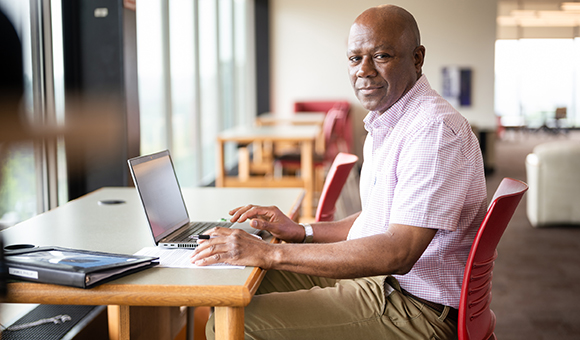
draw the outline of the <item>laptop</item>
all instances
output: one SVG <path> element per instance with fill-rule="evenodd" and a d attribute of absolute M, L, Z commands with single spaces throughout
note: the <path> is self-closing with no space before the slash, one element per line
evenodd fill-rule
<path fill-rule="evenodd" d="M 200 221 L 191 221 L 188 214 L 170 155 L 168 150 L 134 158 L 128 160 L 129 167 L 146 215 L 155 244 L 165 248 L 197 248 L 197 240 L 190 236 L 199 235 L 216 226 L 242 229 L 257 236 L 259 230 L 251 227 L 248 222 L 240 223 Z"/>

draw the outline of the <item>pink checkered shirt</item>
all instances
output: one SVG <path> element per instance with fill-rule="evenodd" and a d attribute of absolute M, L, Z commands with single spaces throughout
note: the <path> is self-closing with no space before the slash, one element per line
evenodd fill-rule
<path fill-rule="evenodd" d="M 390 223 L 438 229 L 434 238 L 410 272 L 405 275 L 394 275 L 403 289 L 423 299 L 458 308 L 464 268 L 472 242 L 486 211 L 487 199 L 482 157 L 478 142 L 466 119 L 430 87 L 426 77 L 422 76 L 410 91 L 384 113 L 370 112 L 364 120 L 365 128 L 368 132 L 364 147 L 364 163 L 361 171 L 360 188 L 362 204 L 362 212 L 351 228 L 348 238 L 354 239 L 386 232 Z"/>

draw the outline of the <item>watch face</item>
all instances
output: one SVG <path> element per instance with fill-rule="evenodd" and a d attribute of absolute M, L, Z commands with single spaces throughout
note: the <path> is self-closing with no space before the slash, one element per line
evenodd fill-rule
<path fill-rule="evenodd" d="M 313 230 L 310 224 L 299 224 L 302 225 L 304 227 L 305 231 L 305 239 L 304 237 L 303 243 L 312 243 L 313 239 Z"/>

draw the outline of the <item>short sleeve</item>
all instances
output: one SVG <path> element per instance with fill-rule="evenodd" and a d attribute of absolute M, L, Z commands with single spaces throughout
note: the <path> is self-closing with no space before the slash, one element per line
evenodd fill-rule
<path fill-rule="evenodd" d="M 442 121 L 430 121 L 419 129 L 408 139 L 403 147 L 396 173 L 398 181 L 394 193 L 393 204 L 389 223 L 402 224 L 428 228 L 454 231 L 457 227 L 464 203 L 469 185 L 469 180 L 468 162 L 463 153 L 461 138 L 449 127 Z"/>

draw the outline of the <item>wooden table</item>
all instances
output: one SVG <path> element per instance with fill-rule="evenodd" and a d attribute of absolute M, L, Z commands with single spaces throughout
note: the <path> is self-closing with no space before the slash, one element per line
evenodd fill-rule
<path fill-rule="evenodd" d="M 221 339 L 243 339 L 243 308 L 248 304 L 266 272 L 253 266 L 242 269 L 198 269 L 158 268 L 154 267 L 90 289 L 83 289 L 47 284 L 20 282 L 10 283 L 8 297 L 2 302 L 21 303 L 95 305 L 108 305 L 110 339 L 171 339 L 175 336 L 168 328 L 172 321 L 171 313 L 180 306 L 215 306 L 216 326 L 216 338 Z M 6 245 L 27 243 L 41 246 L 48 245 L 119 253 L 132 254 L 145 247 L 154 245 L 140 201 L 134 188 L 104 188 L 0 232 Z M 183 194 L 191 218 L 199 220 L 217 220 L 228 215 L 228 211 L 232 208 L 250 203 L 276 205 L 293 218 L 297 218 L 304 194 L 303 189 L 235 188 L 185 188 Z M 120 199 L 127 203 L 116 205 L 99 205 L 99 201 L 105 199 Z"/>
<path fill-rule="evenodd" d="M 290 115 L 286 116 L 277 115 L 273 113 L 266 113 L 259 115 L 256 119 L 256 123 L 259 125 L 277 125 L 281 124 L 298 125 L 314 125 L 322 127 L 324 120 L 327 114 L 323 112 L 301 112 L 299 113 L 294 113 Z"/>
<path fill-rule="evenodd" d="M 274 125 L 270 126 L 242 126 L 226 130 L 217 135 L 217 164 L 216 187 L 303 187 L 305 192 L 302 215 L 306 217 L 313 217 L 314 177 L 314 166 L 313 161 L 315 145 L 319 137 L 320 127 L 311 125 L 291 125 L 287 126 Z M 246 174 L 250 171 L 243 171 L 244 166 L 240 164 L 239 173 L 244 175 L 236 177 L 226 176 L 224 153 L 224 147 L 226 142 L 235 142 L 239 144 L 288 142 L 300 145 L 301 177 L 288 176 L 276 177 L 251 177 Z"/>
<path fill-rule="evenodd" d="M 282 116 L 271 113 L 266 113 L 259 115 L 256 119 L 256 126 L 264 126 L 281 125 L 285 126 L 290 125 L 298 125 L 296 126 L 305 125 L 317 126 L 321 129 L 318 138 L 315 144 L 315 152 L 322 154 L 324 153 L 325 144 L 324 139 L 323 127 L 326 116 L 326 112 L 301 112 L 286 116 Z"/>

